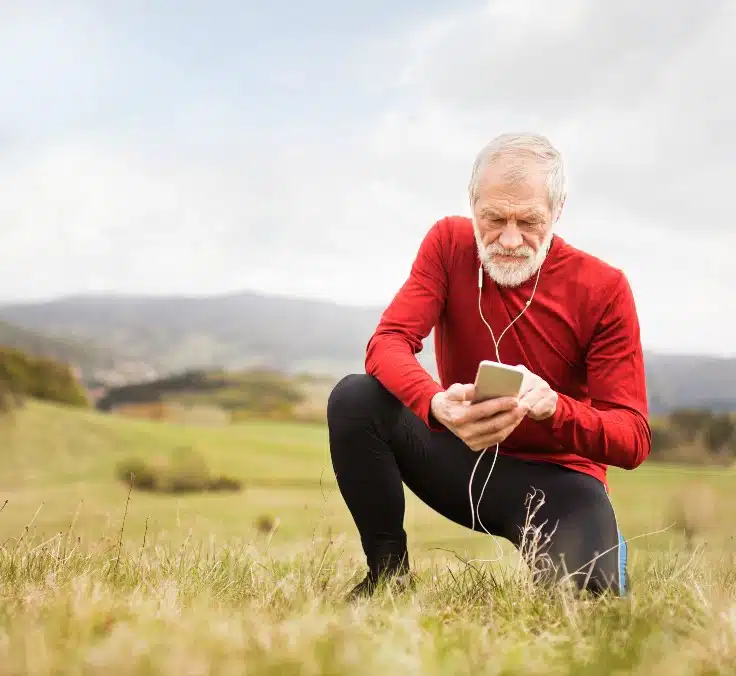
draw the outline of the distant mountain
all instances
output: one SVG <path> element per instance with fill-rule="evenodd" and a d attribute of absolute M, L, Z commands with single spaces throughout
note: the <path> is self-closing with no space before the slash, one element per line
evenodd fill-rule
<path fill-rule="evenodd" d="M 32 329 L 95 341 L 130 359 L 144 361 L 167 373 L 187 368 L 238 367 L 255 362 L 289 370 L 307 368 L 332 372 L 359 367 L 362 363 L 362 351 L 380 316 L 381 309 L 344 307 L 326 302 L 274 297 L 251 293 L 241 293 L 205 298 L 169 297 L 107 296 L 72 297 L 48 302 L 0 307 L 0 317 Z"/>
<path fill-rule="evenodd" d="M 74 340 L 67 337 L 50 336 L 31 329 L 19 326 L 0 320 L 0 346 L 18 349 L 31 356 L 47 358 L 77 367 L 84 371 L 91 372 L 98 369 L 110 368 L 116 361 L 115 355 L 109 350 L 92 344 L 86 340 Z"/>
<path fill-rule="evenodd" d="M 709 408 L 715 411 L 736 411 L 736 359 L 695 355 L 669 355 L 647 352 L 645 358 L 650 405 L 653 412 L 669 411 L 675 408 Z"/>
<path fill-rule="evenodd" d="M 120 360 L 124 358 L 153 366 L 161 375 L 192 368 L 237 368 L 257 364 L 289 371 L 308 371 L 335 376 L 362 369 L 365 346 L 380 318 L 383 307 L 350 307 L 322 301 L 288 298 L 246 292 L 208 297 L 80 296 L 39 303 L 0 306 L 0 317 L 14 324 L 49 335 L 65 336 L 73 342 L 86 341 L 103 346 Z M 659 412 L 677 407 L 698 406 L 736 410 L 736 360 L 687 355 L 673 356 L 647 352 L 646 363 L 652 411 Z M 426 341 L 420 360 L 431 372 L 436 373 L 431 336 Z"/>

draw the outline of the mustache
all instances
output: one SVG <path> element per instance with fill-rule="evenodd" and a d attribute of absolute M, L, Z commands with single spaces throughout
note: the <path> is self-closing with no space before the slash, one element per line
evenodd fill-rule
<path fill-rule="evenodd" d="M 534 255 L 533 251 L 528 245 L 523 245 L 515 249 L 507 249 L 496 243 L 493 243 L 485 249 L 488 254 L 494 254 L 524 258 L 528 258 Z"/>

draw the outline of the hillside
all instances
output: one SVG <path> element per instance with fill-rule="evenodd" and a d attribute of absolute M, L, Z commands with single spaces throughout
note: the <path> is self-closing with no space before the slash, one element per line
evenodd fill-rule
<path fill-rule="evenodd" d="M 78 509 L 77 527 L 98 538 L 109 524 L 105 515 L 121 518 L 128 490 L 115 474 L 118 464 L 125 460 L 166 458 L 186 447 L 202 455 L 212 472 L 230 475 L 244 483 L 243 492 L 220 495 L 195 494 L 172 498 L 139 492 L 133 496 L 125 532 L 139 545 L 149 517 L 149 533 L 165 531 L 184 539 L 190 526 L 196 529 L 196 536 L 208 538 L 211 531 L 227 537 L 241 537 L 263 512 L 282 518 L 277 540 L 304 537 L 326 518 L 337 531 L 351 531 L 351 519 L 340 497 L 328 453 L 328 438 L 325 426 L 255 420 L 234 425 L 204 427 L 153 422 L 29 401 L 9 426 L 0 417 L 0 446 L 4 468 L 0 476 L 0 506 L 9 499 L 0 524 L 0 541 L 18 534 L 44 504 L 35 521 L 38 536 L 49 536 L 67 530 Z M 669 466 L 652 460 L 634 472 L 610 468 L 613 500 L 620 505 L 627 532 L 651 532 L 661 527 L 660 513 L 673 491 L 694 479 L 706 477 L 727 502 L 722 513 L 732 513 L 734 469 Z M 426 546 L 475 546 L 485 539 L 479 534 L 471 534 L 435 515 L 411 495 L 406 509 L 411 533 Z M 639 498 L 645 493 L 651 498 L 645 506 Z M 664 543 L 669 536 L 658 536 Z"/>
<path fill-rule="evenodd" d="M 663 355 L 649 352 L 645 355 L 647 370 L 648 386 L 652 408 L 656 412 L 688 407 L 710 409 L 716 411 L 736 411 L 736 359 L 702 356 L 680 355 Z"/>
<path fill-rule="evenodd" d="M 46 358 L 66 364 L 76 366 L 84 372 L 93 372 L 97 370 L 111 367 L 116 361 L 115 354 L 110 350 L 99 346 L 84 338 L 76 339 L 46 334 L 39 331 L 12 324 L 6 321 L 0 320 L 0 347 L 10 348 L 22 351 L 35 357 Z M 45 331 L 47 327 L 38 327 L 41 331 Z"/>
<path fill-rule="evenodd" d="M 365 346 L 380 317 L 382 307 L 349 307 L 326 302 L 244 292 L 210 297 L 79 296 L 40 303 L 0 306 L 0 317 L 33 330 L 104 345 L 112 352 L 135 362 L 151 365 L 161 374 L 195 368 L 240 368 L 258 364 L 287 371 L 309 371 L 338 377 L 349 371 L 362 370 Z M 736 410 L 736 359 L 683 355 L 664 355 L 647 351 L 646 362 L 652 410 L 656 412 L 691 406 Z M 435 372 L 432 338 L 426 340 L 420 360 L 430 371 Z"/>
<path fill-rule="evenodd" d="M 99 341 L 128 358 L 142 360 L 165 372 L 196 368 L 236 368 L 256 362 L 289 370 L 310 370 L 340 372 L 360 367 L 364 346 L 380 316 L 381 309 L 345 307 L 325 302 L 266 296 L 252 292 L 201 298 L 177 297 L 98 296 L 72 297 L 49 302 L 0 307 L 0 317 L 30 328 Z"/>
<path fill-rule="evenodd" d="M 47 537 L 68 529 L 77 512 L 76 528 L 91 538 L 101 538 L 107 526 L 106 514 L 121 518 L 128 489 L 115 473 L 120 462 L 133 459 L 152 460 L 169 457 L 186 448 L 202 455 L 212 473 L 230 475 L 245 483 L 242 492 L 216 495 L 188 495 L 182 499 L 137 492 L 133 495 L 125 532 L 139 543 L 145 530 L 175 538 L 192 526 L 200 538 L 207 539 L 212 532 L 230 538 L 255 533 L 254 525 L 261 512 L 281 516 L 283 531 L 278 535 L 294 536 L 305 522 L 304 504 L 310 504 L 310 517 L 316 524 L 324 505 L 322 490 L 334 497 L 334 479 L 329 461 L 324 455 L 325 431 L 319 426 L 259 423 L 210 428 L 143 421 L 30 401 L 16 415 L 11 427 L 0 418 L 0 448 L 4 471 L 0 472 L 0 507 L 9 499 L 0 521 L 0 542 L 16 536 L 43 505 L 35 521 L 36 536 Z M 307 486 L 307 494 L 291 505 L 291 492 L 274 490 L 272 483 L 288 485 L 297 479 Z M 336 512 L 337 523 L 344 528 L 346 513 L 331 500 L 330 511 Z M 309 520 L 305 529 L 315 525 Z"/>

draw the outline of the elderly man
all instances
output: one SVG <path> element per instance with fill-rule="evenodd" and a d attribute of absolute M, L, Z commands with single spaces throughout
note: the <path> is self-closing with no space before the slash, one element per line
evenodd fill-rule
<path fill-rule="evenodd" d="M 509 540 L 521 551 L 538 580 L 567 580 L 594 593 L 626 591 L 626 550 L 608 494 L 607 466 L 634 469 L 648 457 L 650 445 L 644 363 L 634 297 L 623 272 L 569 244 L 554 231 L 567 195 L 562 157 L 546 138 L 533 134 L 503 134 L 478 154 L 468 188 L 472 218 L 447 217 L 435 223 L 424 237 L 405 283 L 387 308 L 367 346 L 366 373 L 346 376 L 335 386 L 328 403 L 329 444 L 337 482 L 359 532 L 368 567 L 367 577 L 351 591 L 350 598 L 372 594 L 379 581 L 411 579 L 404 520 L 404 484 L 431 508 L 453 522 Z M 525 377 L 519 397 L 471 403 L 478 362 L 489 359 L 521 367 Z M 440 383 L 436 382 L 415 357 L 433 327 Z"/>

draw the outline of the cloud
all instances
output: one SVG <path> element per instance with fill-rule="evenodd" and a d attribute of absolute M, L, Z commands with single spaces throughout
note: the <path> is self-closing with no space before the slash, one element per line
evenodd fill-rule
<path fill-rule="evenodd" d="M 566 155 L 572 187 L 560 231 L 568 240 L 624 268 L 631 280 L 640 306 L 645 343 L 658 349 L 727 352 L 736 341 L 736 323 L 721 318 L 723 306 L 736 292 L 729 270 L 734 241 L 728 203 L 736 138 L 731 126 L 736 104 L 725 81 L 736 64 L 730 33 L 736 25 L 733 3 L 717 1 L 699 6 L 682 0 L 663 3 L 506 0 L 440 12 L 378 35 L 341 36 L 339 65 L 324 66 L 329 53 L 310 63 L 307 52 L 282 53 L 274 70 L 239 55 L 235 29 L 200 59 L 190 78 L 176 73 L 180 57 L 189 64 L 187 31 L 168 33 L 163 44 L 140 17 L 127 24 L 81 3 L 75 12 L 23 19 L 22 37 L 8 43 L 0 21 L 0 56 L 15 66 L 0 75 L 0 86 L 17 93 L 0 117 L 6 136 L 0 136 L 0 248 L 14 253 L 0 269 L 0 285 L 6 298 L 40 297 L 94 290 L 203 294 L 244 288 L 325 298 L 353 304 L 386 303 L 405 278 L 421 237 L 436 219 L 450 213 L 467 213 L 466 186 L 474 154 L 492 135 L 512 129 L 534 129 L 548 134 Z"/>
<path fill-rule="evenodd" d="M 396 105 L 384 113 L 370 140 L 383 168 L 397 183 L 426 197 L 439 210 L 465 210 L 464 191 L 471 160 L 482 145 L 501 131 L 530 129 L 547 133 L 566 155 L 571 190 L 559 232 L 569 241 L 625 269 L 638 300 L 645 345 L 667 351 L 704 351 L 733 354 L 736 321 L 723 313 L 723 299 L 736 296 L 736 285 L 730 272 L 731 251 L 736 243 L 727 196 L 734 178 L 733 159 L 736 154 L 736 133 L 728 122 L 736 116 L 736 103 L 726 83 L 736 61 L 731 35 L 736 24 L 736 6 L 726 1 L 697 6 L 687 2 L 602 4 L 572 0 L 554 3 L 528 0 L 490 3 L 434 20 L 406 35 L 389 39 L 388 50 L 403 54 L 403 68 L 394 68 L 392 87 L 401 94 Z"/>
<path fill-rule="evenodd" d="M 402 105 L 405 133 L 441 117 L 452 138 L 461 128 L 468 142 L 452 144 L 468 156 L 496 132 L 514 129 L 537 129 L 547 134 L 566 152 L 577 193 L 600 204 L 627 204 L 638 214 L 674 229 L 689 230 L 695 218 L 706 229 L 730 230 L 731 220 L 717 200 L 703 200 L 704 195 L 727 190 L 733 178 L 732 159 L 736 153 L 736 135 L 729 124 L 736 113 L 736 103 L 727 84 L 730 70 L 736 65 L 736 48 L 730 36 L 736 23 L 736 7 L 726 0 L 699 5 L 687 1 L 595 3 L 572 0 L 550 3 L 539 0 L 499 0 L 458 15 L 454 21 L 433 22 L 415 32 L 406 49 L 405 64 L 396 79 L 405 89 Z M 438 143 L 439 125 L 434 125 L 432 141 L 427 140 L 427 147 Z M 391 112 L 388 125 L 397 126 Z"/>

